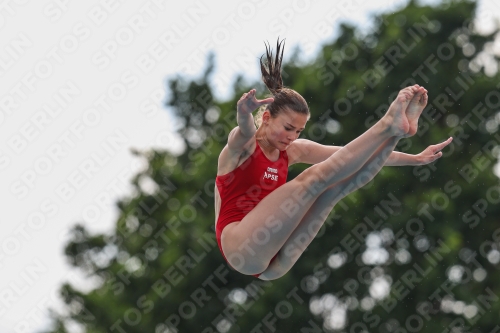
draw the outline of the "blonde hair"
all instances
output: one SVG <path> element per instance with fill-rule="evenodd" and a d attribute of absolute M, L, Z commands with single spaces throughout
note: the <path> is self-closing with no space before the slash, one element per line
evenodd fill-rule
<path fill-rule="evenodd" d="M 270 46 L 266 45 L 266 64 L 262 63 L 262 58 L 264 55 L 261 56 L 260 61 L 262 80 L 270 92 L 271 93 L 265 97 L 273 97 L 274 101 L 271 103 L 260 107 L 255 117 L 255 123 L 258 128 L 262 123 L 262 117 L 265 111 L 268 110 L 273 118 L 277 117 L 280 113 L 284 112 L 288 109 L 303 114 L 309 115 L 309 109 L 307 103 L 303 97 L 294 90 L 283 86 L 283 82 L 281 74 L 281 69 L 284 46 L 284 39 L 280 42 L 278 37 L 276 52 L 276 56 L 274 60 Z M 281 43 L 283 43 L 283 47 L 282 49 Z"/>
<path fill-rule="evenodd" d="M 254 121 L 257 128 L 259 128 L 261 125 L 263 120 L 262 118 L 265 111 L 267 107 L 267 105 L 264 105 L 260 106 L 254 118 Z"/>

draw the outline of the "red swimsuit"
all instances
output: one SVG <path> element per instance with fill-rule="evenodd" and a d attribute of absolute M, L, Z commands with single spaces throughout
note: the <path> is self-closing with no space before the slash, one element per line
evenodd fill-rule
<path fill-rule="evenodd" d="M 221 199 L 221 205 L 218 218 L 216 225 L 216 237 L 219 248 L 225 260 L 227 261 L 222 249 L 221 242 L 221 235 L 223 230 L 228 224 L 241 221 L 260 201 L 277 188 L 286 182 L 288 171 L 288 157 L 285 151 L 281 151 L 278 160 L 274 162 L 269 160 L 262 151 L 257 141 L 254 153 L 242 164 L 234 170 L 224 175 L 216 176 L 216 183 Z M 261 274 L 253 275 L 257 277 Z M 276 257 L 276 254 L 271 261 Z"/>

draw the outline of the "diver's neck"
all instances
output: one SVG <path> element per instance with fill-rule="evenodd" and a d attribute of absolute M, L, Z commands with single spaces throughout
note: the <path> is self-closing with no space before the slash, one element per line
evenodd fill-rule
<path fill-rule="evenodd" d="M 279 150 L 273 145 L 270 142 L 265 134 L 264 130 L 260 127 L 259 127 L 256 132 L 255 136 L 258 143 L 262 151 L 268 156 L 273 156 L 276 152 L 277 150 L 279 154 Z"/>

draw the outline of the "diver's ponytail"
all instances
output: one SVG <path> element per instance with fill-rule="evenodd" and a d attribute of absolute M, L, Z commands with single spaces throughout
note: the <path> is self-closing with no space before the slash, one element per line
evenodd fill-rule
<path fill-rule="evenodd" d="M 283 86 L 281 71 L 284 47 L 284 39 L 280 42 L 278 38 L 275 58 L 273 61 L 273 55 L 269 43 L 266 46 L 266 63 L 264 64 L 262 60 L 263 55 L 260 59 L 260 64 L 263 84 L 264 83 L 272 95 L 265 96 L 267 97 L 271 97 L 275 100 L 271 103 L 266 105 L 262 105 L 255 116 L 255 123 L 258 128 L 262 125 L 262 116 L 267 109 L 273 119 L 281 113 L 289 110 L 309 116 L 309 109 L 305 100 L 301 95 L 292 89 Z"/>
<path fill-rule="evenodd" d="M 259 128 L 261 125 L 263 120 L 262 118 L 265 111 L 267 107 L 267 105 L 261 105 L 258 110 L 254 117 L 254 122 L 257 128 Z"/>
<path fill-rule="evenodd" d="M 281 74 L 281 68 L 284 48 L 284 39 L 280 42 L 278 38 L 277 45 L 276 56 L 273 65 L 273 57 L 272 52 L 270 46 L 266 45 L 266 53 L 267 61 L 265 66 L 262 61 L 262 57 L 261 55 L 260 62 L 262 76 L 262 80 L 273 96 L 278 93 L 283 89 L 283 82 Z M 283 47 L 282 48 L 281 43 L 283 43 Z"/>

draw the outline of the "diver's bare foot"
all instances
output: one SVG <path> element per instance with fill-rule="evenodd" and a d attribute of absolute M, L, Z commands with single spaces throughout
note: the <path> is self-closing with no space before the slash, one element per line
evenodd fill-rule
<path fill-rule="evenodd" d="M 401 137 L 407 136 L 410 129 L 410 125 L 407 118 L 406 110 L 410 102 L 413 98 L 417 90 L 417 86 L 411 86 L 400 90 L 395 100 L 391 104 L 387 112 L 382 119 L 382 120 L 386 125 L 391 135 Z"/>
<path fill-rule="evenodd" d="M 424 88 L 417 85 L 418 89 L 412 99 L 408 105 L 406 112 L 407 117 L 409 125 L 409 130 L 405 137 L 413 136 L 417 132 L 418 126 L 418 120 L 423 110 L 427 104 L 428 100 L 427 90 Z"/>

